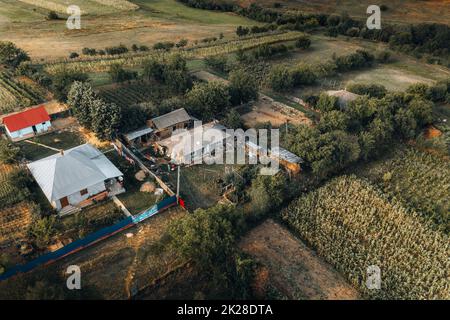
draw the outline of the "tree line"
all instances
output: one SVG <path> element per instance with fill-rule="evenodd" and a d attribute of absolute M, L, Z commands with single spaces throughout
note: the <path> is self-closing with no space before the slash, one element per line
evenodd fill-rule
<path fill-rule="evenodd" d="M 315 106 L 321 113 L 320 120 L 315 127 L 302 126 L 293 128 L 287 136 L 285 141 L 288 149 L 300 156 L 306 161 L 305 166 L 319 177 L 325 177 L 339 172 L 351 164 L 361 160 L 373 159 L 383 153 L 396 138 L 408 140 L 416 137 L 422 128 L 432 122 L 432 116 L 433 102 L 415 93 L 408 92 L 404 93 L 388 93 L 381 98 L 365 96 L 359 98 L 343 107 L 338 102 L 338 98 L 325 93 L 321 94 Z"/>
<path fill-rule="evenodd" d="M 423 54 L 430 54 L 436 57 L 447 57 L 450 49 L 450 28 L 448 25 L 435 23 L 425 23 L 402 25 L 385 23 L 382 29 L 368 29 L 365 24 L 365 21 L 352 18 L 347 13 L 341 14 L 309 13 L 283 12 L 269 8 L 265 8 L 255 3 L 250 4 L 249 6 L 244 8 L 227 1 L 199 0 L 178 0 L 181 2 L 192 7 L 204 9 L 227 11 L 231 11 L 251 19 L 258 21 L 276 25 L 278 29 L 304 31 L 319 28 L 325 29 L 326 34 L 330 36 L 337 36 L 338 34 L 389 43 L 391 48 L 414 54 L 417 57 L 422 57 Z M 438 58 L 429 58 L 434 62 L 442 63 L 442 60 Z"/>

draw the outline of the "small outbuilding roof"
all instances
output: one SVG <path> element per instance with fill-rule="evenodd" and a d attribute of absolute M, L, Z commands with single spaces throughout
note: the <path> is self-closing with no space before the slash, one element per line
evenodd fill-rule
<path fill-rule="evenodd" d="M 191 118 L 187 112 L 184 108 L 179 108 L 181 109 L 178 109 L 168 113 L 152 119 L 153 124 L 154 124 L 157 129 L 164 129 L 170 127 L 179 123 L 187 121 L 191 119 Z"/>
<path fill-rule="evenodd" d="M 55 201 L 84 189 L 102 182 L 108 179 L 118 177 L 123 175 L 111 162 L 106 156 L 90 144 L 85 144 L 28 164 L 28 167 L 47 198 L 51 202 Z"/>
<path fill-rule="evenodd" d="M 152 128 L 145 127 L 147 128 L 142 128 L 138 130 L 125 134 L 125 138 L 129 141 L 131 141 L 135 139 L 143 136 L 149 134 L 154 131 Z"/>
<path fill-rule="evenodd" d="M 302 158 L 287 150 L 283 148 L 279 147 L 275 147 L 271 149 L 271 155 L 278 154 L 278 158 L 288 162 L 291 163 L 302 163 L 304 162 Z"/>
<path fill-rule="evenodd" d="M 341 108 L 345 107 L 348 103 L 357 99 L 360 95 L 351 92 L 346 90 L 340 90 L 334 91 L 336 90 L 331 90 L 326 92 L 329 96 L 333 96 L 338 98 L 338 103 Z"/>
<path fill-rule="evenodd" d="M 39 124 L 49 121 L 51 120 L 44 106 L 39 106 L 34 108 L 33 108 L 7 116 L 3 118 L 3 122 L 10 132 L 13 132 Z"/>

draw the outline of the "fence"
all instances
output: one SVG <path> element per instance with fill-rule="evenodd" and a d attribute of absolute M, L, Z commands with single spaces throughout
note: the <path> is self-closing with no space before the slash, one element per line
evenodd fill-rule
<path fill-rule="evenodd" d="M 0 281 L 5 280 L 20 273 L 26 273 L 39 266 L 48 265 L 67 256 L 97 243 L 137 224 L 166 209 L 176 204 L 177 202 L 176 196 L 171 196 L 163 200 L 147 210 L 135 216 L 129 217 L 113 225 L 101 229 L 81 239 L 75 241 L 53 252 L 47 253 L 23 265 L 19 265 L 7 270 L 6 272 L 0 275 Z"/>
<path fill-rule="evenodd" d="M 119 155 L 124 156 L 126 157 L 127 155 L 131 157 L 139 166 L 142 170 L 148 173 L 154 178 L 164 191 L 168 193 L 171 196 L 175 195 L 175 194 L 164 181 L 144 165 L 140 159 L 124 145 L 121 141 L 116 139 L 116 140 L 113 144 L 114 147 L 119 154 Z"/>

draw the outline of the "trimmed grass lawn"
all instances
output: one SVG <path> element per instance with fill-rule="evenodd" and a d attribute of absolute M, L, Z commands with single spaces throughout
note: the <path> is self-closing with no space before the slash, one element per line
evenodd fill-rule
<path fill-rule="evenodd" d="M 127 192 L 123 194 L 118 195 L 119 200 L 122 201 L 126 208 L 134 215 L 138 214 L 147 209 L 153 206 L 159 198 L 152 193 L 141 192 L 138 190 L 127 190 Z M 163 199 L 160 195 L 159 200 Z"/>
<path fill-rule="evenodd" d="M 28 140 L 39 143 L 49 146 L 53 148 L 65 150 L 78 146 L 85 143 L 83 137 L 77 132 L 63 131 L 58 132 L 53 132 L 33 138 Z M 22 152 L 27 160 L 34 161 L 50 156 L 58 152 L 38 145 L 36 145 L 25 141 L 21 141 L 16 143 L 21 149 Z"/>
<path fill-rule="evenodd" d="M 198 208 L 207 208 L 216 204 L 221 198 L 222 190 L 217 181 L 224 178 L 227 170 L 231 171 L 232 165 L 209 165 L 203 164 L 201 165 L 193 165 L 195 166 L 181 168 L 180 189 L 180 195 L 184 200 L 187 206 L 190 210 L 194 210 Z M 177 183 L 177 171 L 172 171 L 169 176 L 169 182 L 175 187 Z"/>

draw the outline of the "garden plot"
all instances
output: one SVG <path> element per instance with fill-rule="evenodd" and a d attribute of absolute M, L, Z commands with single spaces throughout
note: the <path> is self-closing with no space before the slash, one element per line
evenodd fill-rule
<path fill-rule="evenodd" d="M 57 274 L 65 277 L 65 272 L 70 265 L 78 265 L 83 272 L 83 289 L 80 293 L 83 298 L 110 299 L 129 299 L 128 293 L 132 287 L 142 289 L 147 287 L 169 272 L 183 263 L 176 255 L 161 244 L 161 238 L 170 222 L 181 218 L 186 212 L 179 208 L 171 208 L 149 219 L 135 227 L 128 229 L 126 233 L 120 233 L 94 246 L 87 248 L 60 261 L 50 267 L 42 266 L 27 274 L 21 274 L 14 278 L 0 283 L 0 298 L 11 298 L 13 293 L 23 297 L 25 292 L 20 292 L 21 288 L 17 288 L 17 281 L 28 283 L 37 278 L 48 279 L 49 271 L 56 271 Z M 60 282 L 49 285 L 61 286 Z M 126 237 L 128 233 L 132 237 Z"/>
<path fill-rule="evenodd" d="M 32 213 L 30 209 L 30 204 L 24 201 L 23 201 L 9 208 L 5 208 L 0 210 L 0 244 L 10 243 L 10 242 L 19 240 L 20 239 L 26 237 L 28 229 L 31 223 L 32 219 Z"/>
<path fill-rule="evenodd" d="M 14 78 L 12 74 L 6 71 L 0 71 L 0 115 L 8 113 L 19 110 L 26 107 L 37 104 L 43 101 L 43 92 L 25 82 Z"/>
<path fill-rule="evenodd" d="M 333 300 L 346 299 L 358 299 L 359 295 L 357 291 L 347 283 L 341 275 L 328 264 L 319 257 L 301 241 L 295 237 L 286 229 L 273 221 L 269 219 L 249 232 L 240 243 L 240 248 L 251 255 L 267 269 L 268 273 L 267 283 L 273 285 L 281 294 L 290 299 L 329 299 Z M 257 283 L 258 287 L 265 284 Z"/>
<path fill-rule="evenodd" d="M 280 127 L 286 124 L 286 123 L 298 125 L 303 124 L 307 125 L 311 124 L 311 120 L 302 112 L 293 108 L 274 101 L 270 98 L 266 96 L 261 96 L 253 105 L 251 111 L 243 115 L 242 118 L 247 127 L 254 128 L 258 124 L 270 122 L 274 127 Z"/>

